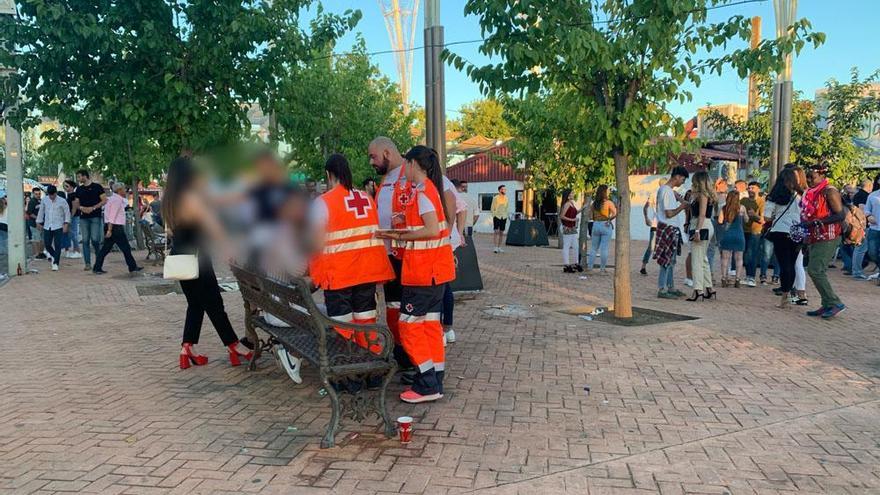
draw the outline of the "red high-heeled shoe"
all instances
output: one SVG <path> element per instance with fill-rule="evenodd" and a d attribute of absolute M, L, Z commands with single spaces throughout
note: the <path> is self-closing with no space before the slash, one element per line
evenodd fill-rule
<path fill-rule="evenodd" d="M 207 364 L 208 360 L 207 356 L 195 354 L 192 348 L 192 344 L 186 343 L 182 345 L 179 361 L 180 369 L 187 369 L 194 365 L 198 366 Z"/>
<path fill-rule="evenodd" d="M 242 353 L 237 350 L 237 346 L 238 342 L 236 342 L 227 346 L 229 356 L 230 364 L 233 366 L 238 366 L 242 364 L 240 359 L 242 356 L 245 360 L 250 361 L 253 356 L 253 352 Z"/>

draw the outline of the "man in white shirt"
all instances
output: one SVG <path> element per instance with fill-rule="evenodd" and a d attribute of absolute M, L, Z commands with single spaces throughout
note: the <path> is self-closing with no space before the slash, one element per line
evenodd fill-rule
<path fill-rule="evenodd" d="M 660 187 L 657 193 L 657 222 L 656 245 L 654 256 L 660 266 L 658 278 L 658 297 L 670 299 L 685 296 L 682 292 L 674 288 L 674 268 L 681 244 L 686 237 L 683 231 L 685 219 L 685 211 L 688 207 L 688 203 L 674 191 L 674 187 L 681 187 L 690 175 L 684 167 L 678 166 L 672 170 L 670 179 Z"/>
<path fill-rule="evenodd" d="M 63 233 L 67 233 L 71 219 L 69 206 L 65 198 L 58 197 L 57 186 L 49 185 L 46 190 L 48 196 L 43 199 L 36 220 L 39 230 L 43 231 L 44 240 L 52 265 L 52 271 L 58 271 L 61 258 L 61 242 Z"/>

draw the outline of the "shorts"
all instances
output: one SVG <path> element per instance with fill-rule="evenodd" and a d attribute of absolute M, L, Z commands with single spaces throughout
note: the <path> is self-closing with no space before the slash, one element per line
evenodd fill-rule
<path fill-rule="evenodd" d="M 497 218 L 498 217 L 493 217 L 493 230 L 498 231 L 504 232 L 504 231 L 506 227 L 507 219 Z"/>

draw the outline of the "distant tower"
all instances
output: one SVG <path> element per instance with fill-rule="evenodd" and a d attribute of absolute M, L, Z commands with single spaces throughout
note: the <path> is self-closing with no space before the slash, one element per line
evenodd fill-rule
<path fill-rule="evenodd" d="M 408 112 L 410 101 L 410 88 L 413 63 L 415 35 L 418 16 L 418 12 L 420 0 L 377 0 L 383 15 L 391 44 L 397 69 L 402 102 L 404 109 Z"/>

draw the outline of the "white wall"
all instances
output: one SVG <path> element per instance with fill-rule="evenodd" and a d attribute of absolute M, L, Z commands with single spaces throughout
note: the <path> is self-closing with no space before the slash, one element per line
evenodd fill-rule
<path fill-rule="evenodd" d="M 509 200 L 510 215 L 512 219 L 515 211 L 516 195 L 516 191 L 522 191 L 524 187 L 523 183 L 515 180 L 509 181 L 481 182 L 469 182 L 467 195 L 477 206 L 479 211 L 480 205 L 479 195 L 484 194 L 497 194 L 499 185 L 505 185 L 507 189 L 507 193 Z M 491 233 L 493 229 L 491 213 L 478 211 L 479 218 L 474 225 L 474 231 L 482 233 Z"/>

